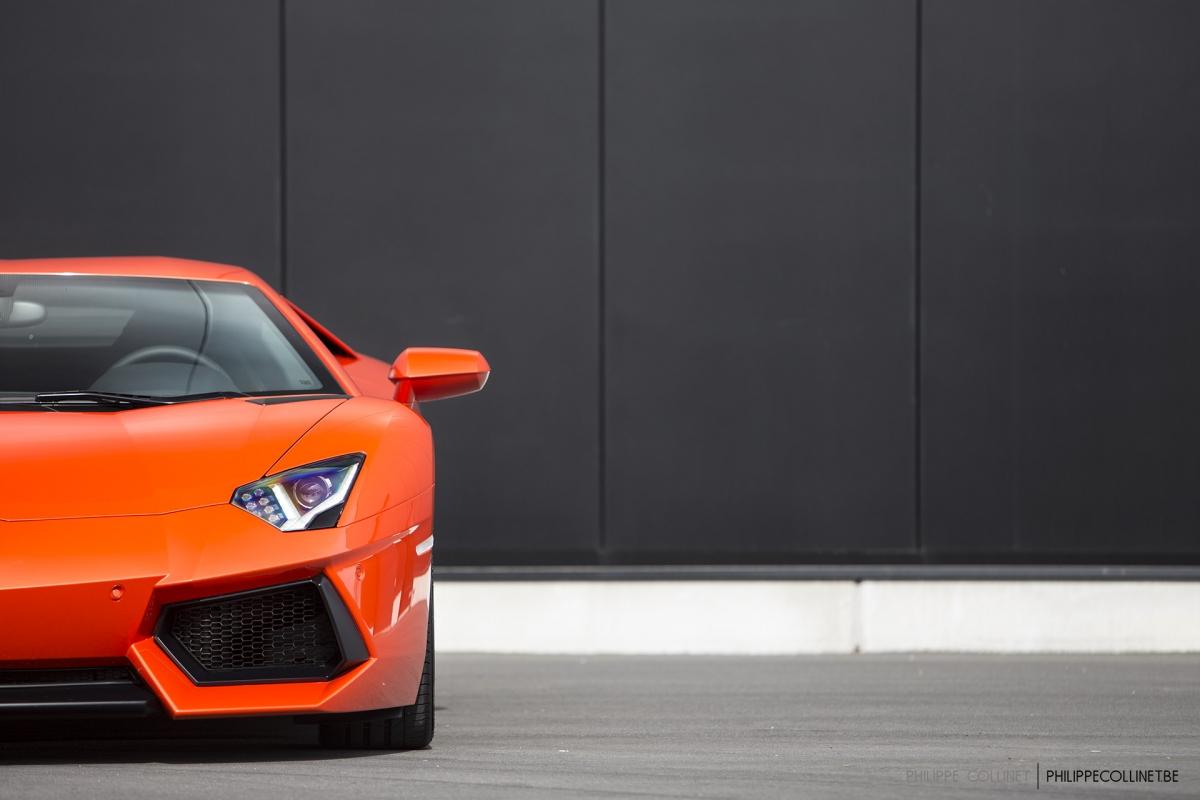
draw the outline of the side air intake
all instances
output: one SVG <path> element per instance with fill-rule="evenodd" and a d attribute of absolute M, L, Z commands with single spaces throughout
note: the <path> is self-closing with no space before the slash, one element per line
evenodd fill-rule
<path fill-rule="evenodd" d="M 165 606 L 155 631 L 159 646 L 198 684 L 220 684 L 328 680 L 367 659 L 366 647 L 343 602 L 327 578 L 323 576 L 310 580 Z"/>

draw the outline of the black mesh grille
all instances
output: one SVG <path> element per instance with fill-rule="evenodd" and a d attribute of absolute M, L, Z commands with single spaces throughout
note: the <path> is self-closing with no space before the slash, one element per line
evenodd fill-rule
<path fill-rule="evenodd" d="M 340 663 L 342 657 L 332 623 L 317 586 L 312 583 L 302 583 L 270 590 L 176 607 L 171 612 L 167 632 L 199 667 L 217 677 L 223 674 L 263 668 L 316 668 L 317 673 L 330 670 Z"/>

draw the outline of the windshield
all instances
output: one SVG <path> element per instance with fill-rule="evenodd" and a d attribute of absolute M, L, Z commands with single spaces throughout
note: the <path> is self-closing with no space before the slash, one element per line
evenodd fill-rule
<path fill-rule="evenodd" d="M 183 399 L 234 394 L 342 393 L 340 386 L 299 335 L 259 290 L 244 284 L 162 278 L 43 275 L 0 275 L 0 396 L 82 391 Z"/>

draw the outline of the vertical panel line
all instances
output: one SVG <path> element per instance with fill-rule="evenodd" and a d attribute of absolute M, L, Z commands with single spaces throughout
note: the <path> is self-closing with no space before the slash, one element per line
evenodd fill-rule
<path fill-rule="evenodd" d="M 280 273 L 279 282 L 280 292 L 286 294 L 288 287 L 288 189 L 287 118 L 287 55 L 286 0 L 279 0 L 278 11 L 279 99 L 278 107 L 279 119 L 279 172 L 278 219 L 279 241 L 278 245 Z"/>
<path fill-rule="evenodd" d="M 923 535 L 923 466 L 924 462 L 922 424 L 922 356 L 923 336 L 922 313 L 922 178 L 923 53 L 923 0 L 915 0 L 915 78 L 914 101 L 914 274 L 913 278 L 914 364 L 913 386 L 914 398 L 914 539 L 917 552 L 924 558 Z"/>
<path fill-rule="evenodd" d="M 607 445 L 606 292 L 606 0 L 597 0 L 597 253 L 598 362 L 598 527 L 597 531 L 598 555 L 601 560 L 607 560 Z"/>

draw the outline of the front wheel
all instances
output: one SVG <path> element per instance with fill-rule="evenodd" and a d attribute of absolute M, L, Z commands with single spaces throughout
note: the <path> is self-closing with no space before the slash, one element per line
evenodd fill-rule
<path fill-rule="evenodd" d="M 327 748 L 352 749 L 381 749 L 408 750 L 425 748 L 430 744 L 434 733 L 434 618 L 431 586 L 425 660 L 416 702 L 412 705 L 395 709 L 392 715 L 379 718 L 350 722 L 321 724 L 319 730 L 320 743 Z"/>

